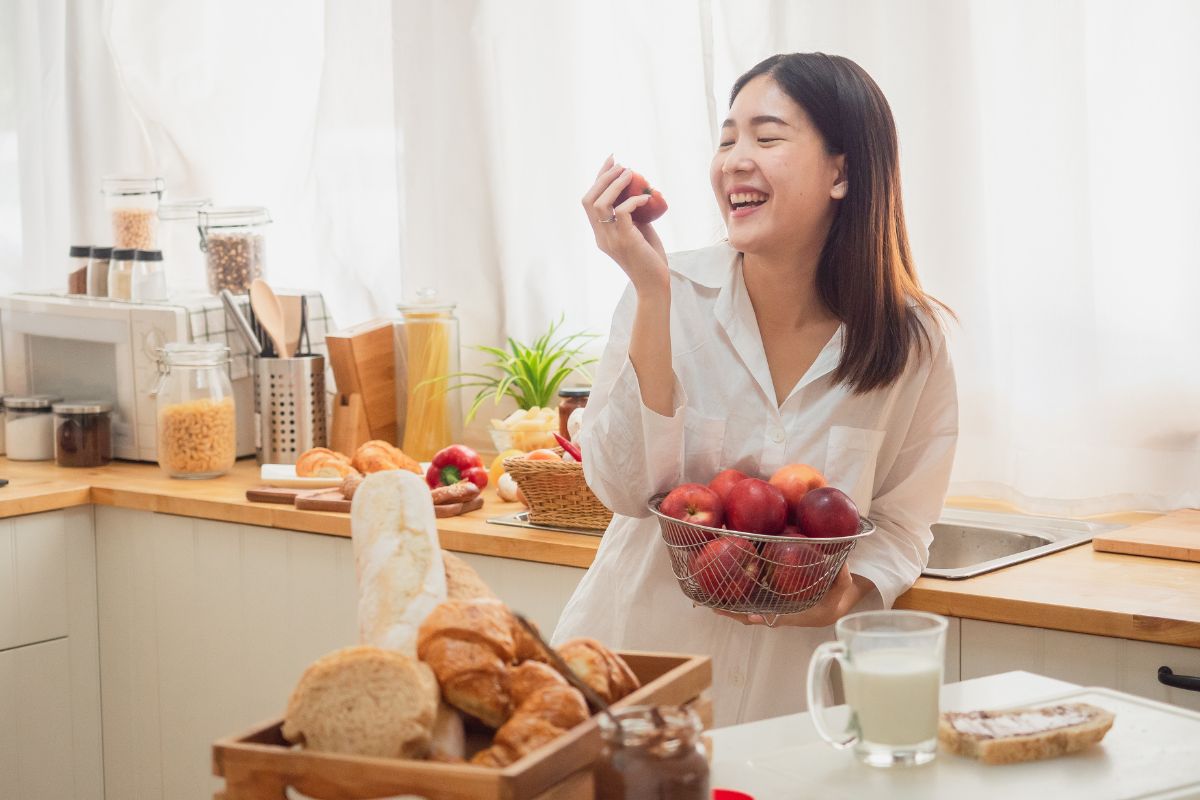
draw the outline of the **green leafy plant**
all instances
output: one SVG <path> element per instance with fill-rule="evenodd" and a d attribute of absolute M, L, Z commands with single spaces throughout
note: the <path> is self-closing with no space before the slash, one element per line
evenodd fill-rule
<path fill-rule="evenodd" d="M 495 357 L 484 367 L 496 370 L 494 374 L 478 372 L 460 372 L 432 380 L 460 381 L 446 389 L 479 388 L 466 416 L 467 424 L 472 420 L 483 402 L 490 396 L 497 404 L 506 396 L 513 398 L 521 409 L 552 406 L 560 385 L 573 371 L 577 371 L 590 383 L 591 375 L 585 368 L 599 359 L 583 356 L 584 343 L 598 335 L 584 332 L 557 336 L 564 319 L 561 315 L 544 334 L 528 345 L 508 337 L 508 350 L 479 344 L 473 348 Z"/>

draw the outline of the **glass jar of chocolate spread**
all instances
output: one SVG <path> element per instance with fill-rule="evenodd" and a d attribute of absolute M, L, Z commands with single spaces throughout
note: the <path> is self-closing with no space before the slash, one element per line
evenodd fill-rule
<path fill-rule="evenodd" d="M 710 800 L 709 767 L 701 737 L 702 726 L 696 714 L 689 709 L 675 706 L 640 706 L 614 712 L 619 725 L 603 714 L 598 716 L 604 747 L 595 772 L 596 796 L 612 800 Z"/>
<path fill-rule="evenodd" d="M 60 402 L 53 405 L 55 420 L 54 452 L 57 465 L 67 467 L 96 467 L 108 464 L 112 458 L 111 402 Z"/>

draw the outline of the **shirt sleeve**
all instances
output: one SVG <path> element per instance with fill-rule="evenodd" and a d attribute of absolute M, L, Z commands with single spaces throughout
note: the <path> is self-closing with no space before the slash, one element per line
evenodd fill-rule
<path fill-rule="evenodd" d="M 628 356 L 633 320 L 637 301 L 633 287 L 629 286 L 618 304 L 608 342 L 598 367 L 584 416 L 580 439 L 586 481 L 599 500 L 616 514 L 633 517 L 649 516 L 645 503 L 655 493 L 667 491 L 682 480 L 684 430 L 682 410 L 687 402 L 683 387 L 675 374 L 671 416 L 662 416 L 644 405 L 636 372 Z"/>
<path fill-rule="evenodd" d="M 954 371 L 944 340 L 940 336 L 906 436 L 890 470 L 872 501 L 869 517 L 876 526 L 875 533 L 860 541 L 850 557 L 850 571 L 871 580 L 880 593 L 884 608 L 891 608 L 897 597 L 910 588 L 926 565 L 932 537 L 931 526 L 940 516 L 948 487 L 958 434 L 958 407 Z"/>

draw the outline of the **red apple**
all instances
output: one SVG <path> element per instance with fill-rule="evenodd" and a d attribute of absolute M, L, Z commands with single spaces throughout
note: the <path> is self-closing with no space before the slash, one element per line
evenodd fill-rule
<path fill-rule="evenodd" d="M 789 464 L 779 469 L 771 476 L 769 483 L 779 489 L 783 494 L 788 503 L 790 521 L 795 521 L 798 505 L 803 496 L 814 489 L 826 486 L 827 482 L 823 475 L 811 466 L 804 464 Z"/>
<path fill-rule="evenodd" d="M 856 505 L 846 494 L 833 487 L 822 487 L 809 492 L 801 499 L 797 511 L 797 523 L 805 535 L 812 538 L 828 538 L 850 536 L 858 532 L 859 516 Z"/>
<path fill-rule="evenodd" d="M 697 483 L 685 483 L 676 487 L 664 498 L 659 507 L 660 514 L 691 523 L 716 528 L 722 527 L 724 515 L 722 499 L 713 491 L 704 485 Z M 667 534 L 666 538 L 669 543 L 679 545 L 688 545 L 699 544 L 716 538 L 716 534 L 703 531 L 689 530 L 685 533 L 673 532 Z"/>
<path fill-rule="evenodd" d="M 737 483 L 750 477 L 737 469 L 729 468 L 720 472 L 708 483 L 708 487 L 718 494 L 723 503 L 726 501 L 730 489 Z"/>
<path fill-rule="evenodd" d="M 693 555 L 689 563 L 690 571 L 704 593 L 714 600 L 720 602 L 735 602 L 749 599 L 756 587 L 755 581 L 759 574 L 760 563 L 753 542 L 732 536 L 723 536 L 708 543 Z"/>
<path fill-rule="evenodd" d="M 823 578 L 825 557 L 818 547 L 804 540 L 803 535 L 791 535 L 763 545 L 762 556 L 767 573 L 766 584 L 771 591 L 795 601 L 811 599 L 817 595 L 824 582 Z"/>
<path fill-rule="evenodd" d="M 773 535 L 782 532 L 787 522 L 787 502 L 782 493 L 767 482 L 756 478 L 748 478 L 736 483 L 729 492 L 725 504 L 725 517 L 727 528 L 748 533 Z"/>

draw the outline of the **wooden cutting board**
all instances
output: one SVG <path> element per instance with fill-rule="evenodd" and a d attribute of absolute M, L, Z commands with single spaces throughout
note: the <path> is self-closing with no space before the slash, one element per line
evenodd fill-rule
<path fill-rule="evenodd" d="M 326 333 L 325 339 L 338 392 L 344 395 L 356 394 L 360 395 L 370 437 L 395 443 L 398 437 L 393 323 L 388 320 L 376 319 L 343 330 Z"/>
<path fill-rule="evenodd" d="M 1095 536 L 1092 543 L 1095 550 L 1099 551 L 1200 562 L 1200 509 L 1180 509 L 1145 523 L 1138 524 L 1113 532 Z"/>
<path fill-rule="evenodd" d="M 295 497 L 294 503 L 296 508 L 302 510 L 311 510 L 345 512 L 351 511 L 352 501 L 345 499 L 339 488 L 302 492 Z M 434 505 L 435 515 L 439 518 L 449 517 L 476 510 L 483 506 L 483 497 L 476 497 L 468 502 Z"/>

